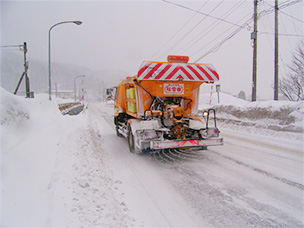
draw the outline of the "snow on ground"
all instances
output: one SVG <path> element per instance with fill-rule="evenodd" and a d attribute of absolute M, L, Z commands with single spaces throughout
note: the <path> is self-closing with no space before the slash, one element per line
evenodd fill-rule
<path fill-rule="evenodd" d="M 214 108 L 216 111 L 218 120 L 221 124 L 221 127 L 237 130 L 242 129 L 246 126 L 246 131 L 250 130 L 250 133 L 254 133 L 261 134 L 262 131 L 264 135 L 277 135 L 284 138 L 287 134 L 289 138 L 297 137 L 297 139 L 302 140 L 304 131 L 304 123 L 303 119 L 304 115 L 304 102 L 276 101 L 263 101 L 251 102 L 236 98 L 228 94 L 220 93 L 220 102 L 219 104 L 217 94 L 213 94 L 210 104 L 210 95 L 206 94 L 200 94 L 200 104 L 199 108 L 202 109 Z M 299 134 L 292 134 L 297 133 Z"/>
<path fill-rule="evenodd" d="M 113 104 L 89 104 L 87 109 L 78 116 L 61 115 L 55 100 L 50 102 L 45 94 L 34 99 L 27 99 L 12 95 L 0 88 L 1 122 L 0 130 L 1 142 L 1 188 L 0 227 L 178 227 L 225 227 L 229 226 L 248 227 L 299 227 L 304 225 L 303 216 L 303 103 L 265 101 L 252 103 L 220 93 L 221 104 L 217 104 L 217 96 L 214 96 L 210 106 L 210 95 L 201 95 L 200 109 L 214 107 L 218 110 L 219 126 L 225 141 L 225 147 L 215 147 L 208 149 L 207 153 L 195 152 L 188 154 L 159 154 L 149 157 L 129 154 L 126 140 L 116 137 L 112 122 Z"/>
<path fill-rule="evenodd" d="M 45 221 L 50 209 L 50 200 L 53 193 L 51 186 L 51 182 L 58 157 L 60 142 L 72 132 L 77 130 L 83 123 L 81 118 L 67 118 L 62 116 L 56 103 L 51 102 L 44 98 L 26 99 L 9 94 L 1 88 L 1 173 L 1 226 L 44 226 Z"/>

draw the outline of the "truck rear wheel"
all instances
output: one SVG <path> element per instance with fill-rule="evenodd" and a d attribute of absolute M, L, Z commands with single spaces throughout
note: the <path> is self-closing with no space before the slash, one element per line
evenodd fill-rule
<path fill-rule="evenodd" d="M 117 123 L 116 128 L 116 135 L 119 137 L 123 137 L 123 136 L 119 131 L 119 127 Z"/>
<path fill-rule="evenodd" d="M 140 149 L 136 146 L 136 142 L 135 144 L 136 139 L 133 134 L 132 131 L 132 129 L 130 125 L 128 125 L 128 136 L 127 138 L 130 152 L 132 153 L 136 153 L 138 154 L 140 153 Z"/>
<path fill-rule="evenodd" d="M 119 131 L 120 122 L 118 121 L 120 120 L 119 115 L 118 117 L 114 117 L 114 122 L 116 130 L 116 135 L 119 137 L 123 137 L 123 136 Z"/>

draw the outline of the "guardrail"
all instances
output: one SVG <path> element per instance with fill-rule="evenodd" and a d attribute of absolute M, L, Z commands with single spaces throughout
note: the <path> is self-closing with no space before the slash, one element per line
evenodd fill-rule
<path fill-rule="evenodd" d="M 58 104 L 59 108 L 59 109 L 63 115 L 69 114 L 70 115 L 76 115 L 80 113 L 82 110 L 83 112 L 83 105 L 79 102 L 72 102 L 68 103 Z"/>

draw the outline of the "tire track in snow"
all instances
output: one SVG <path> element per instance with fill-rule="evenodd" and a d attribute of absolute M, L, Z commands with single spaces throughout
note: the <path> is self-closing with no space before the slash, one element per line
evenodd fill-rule
<path fill-rule="evenodd" d="M 239 165 L 243 166 L 256 172 L 267 176 L 273 179 L 275 179 L 284 183 L 302 190 L 304 190 L 304 185 L 278 176 L 274 174 L 261 169 L 255 167 L 228 156 L 226 156 L 217 152 L 213 150 L 209 150 L 213 153 L 224 158 L 234 162 L 235 163 Z M 168 159 L 175 162 L 179 159 L 182 159 L 191 160 L 192 158 L 188 156 L 194 155 L 191 153 L 189 153 L 178 150 L 169 150 L 168 152 L 164 151 L 157 152 L 162 158 L 168 162 Z M 99 109 L 99 110 L 102 114 L 102 115 L 109 124 L 112 124 L 111 116 L 110 116 L 105 112 Z M 264 146 L 267 143 L 263 143 Z M 279 148 L 278 145 L 277 148 Z"/>
<path fill-rule="evenodd" d="M 229 226 L 248 227 L 278 227 L 303 226 L 303 220 L 288 211 L 281 208 L 277 208 L 278 204 L 272 205 L 267 199 L 265 203 L 260 197 L 252 198 L 251 194 L 256 192 L 253 189 L 260 187 L 258 182 L 265 180 L 269 177 L 275 180 L 280 180 L 280 183 L 286 184 L 282 178 L 276 179 L 275 175 L 238 160 L 228 157 L 212 150 L 207 153 L 196 152 L 200 155 L 196 157 L 196 153 L 190 156 L 174 151 L 166 154 L 164 151 L 144 157 L 157 165 L 157 169 L 164 173 L 164 176 L 168 175 L 167 181 L 174 186 L 175 190 L 179 192 L 194 210 L 196 214 L 212 225 L 225 227 Z M 226 182 L 221 182 L 222 178 L 217 178 L 220 174 L 233 176 L 232 183 Z M 260 191 L 267 196 L 269 190 L 272 190 L 276 188 L 266 184 Z M 244 175 L 245 178 L 241 182 L 237 177 L 233 177 L 236 173 L 247 170 Z M 110 117 L 107 113 L 103 112 L 104 119 L 112 126 L 114 126 Z M 252 175 L 259 179 L 253 183 L 248 182 L 246 175 Z M 298 204 L 292 205 L 294 198 L 290 198 L 291 202 L 286 205 L 295 209 Z M 289 197 L 288 193 L 285 195 L 279 190 L 274 193 L 281 197 L 286 196 Z M 223 158 L 219 164 L 214 154 Z M 297 192 L 303 188 L 299 186 L 295 188 Z M 286 179 L 289 187 L 293 183 Z M 263 174 L 266 179 L 261 176 L 253 173 Z M 232 172 L 229 172 L 231 167 L 235 167 Z M 233 166 L 234 162 L 239 165 Z M 214 172 L 220 173 L 213 175 Z M 284 203 L 288 202 L 284 199 Z"/>
<path fill-rule="evenodd" d="M 221 181 L 214 177 L 212 173 L 217 169 L 219 173 L 228 171 L 220 168 L 223 164 L 208 158 L 208 153 L 202 153 L 202 159 L 196 161 L 181 159 L 171 160 L 169 161 L 162 158 L 166 158 L 163 153 L 150 156 L 155 160 L 162 163 L 166 169 L 173 171 L 174 177 L 170 175 L 170 181 L 175 185 L 176 189 L 182 193 L 187 201 L 195 209 L 198 214 L 207 219 L 209 223 L 217 227 L 289 227 L 290 225 L 300 227 L 304 224 L 270 204 L 261 202 L 253 198 L 247 196 L 250 191 L 235 179 L 235 182 L 230 183 L 228 182 L 217 184 Z M 170 157 L 170 152 L 166 154 Z M 210 155 L 214 154 L 211 151 Z"/>
<path fill-rule="evenodd" d="M 247 168 L 256 172 L 267 176 L 273 179 L 275 179 L 281 182 L 297 188 L 303 190 L 304 190 L 304 185 L 287 179 L 285 178 L 280 177 L 274 174 L 261 169 L 255 167 L 228 156 L 226 156 L 217 152 L 213 150 L 212 153 L 229 160 L 237 164 Z"/>
<path fill-rule="evenodd" d="M 158 170 L 159 166 L 151 163 L 149 156 L 140 156 L 135 154 L 131 154 L 126 147 L 127 142 L 121 143 L 123 139 L 116 137 L 113 121 L 113 117 L 100 107 L 96 106 L 91 108 L 95 116 L 102 116 L 99 120 L 99 126 L 101 127 L 107 125 L 114 131 L 105 135 L 106 146 L 111 152 L 115 159 L 112 165 L 119 166 L 119 172 L 116 171 L 119 177 L 127 175 L 127 179 L 123 178 L 121 179 L 123 183 L 127 183 L 124 186 L 128 198 L 132 198 L 133 200 L 129 200 L 126 205 L 132 210 L 137 212 L 135 215 L 137 223 L 140 223 L 139 226 L 158 227 L 176 227 L 178 226 L 205 227 L 207 223 L 196 215 L 175 189 L 172 187 L 171 183 L 167 183 L 164 179 L 163 174 L 159 175 L 160 171 Z M 138 218 L 139 213 L 142 217 Z"/>
<path fill-rule="evenodd" d="M 90 119 L 88 115 L 82 127 L 64 137 L 62 141 L 58 155 L 58 163 L 56 168 L 55 179 L 52 184 L 55 192 L 54 200 L 51 210 L 53 221 L 49 221 L 48 224 L 57 227 L 90 227 L 94 228 L 105 227 L 128 227 L 132 226 L 133 222 L 128 209 L 119 190 L 121 184 L 119 180 L 114 179 L 112 171 L 108 165 L 108 158 L 103 145 L 104 141 L 103 136 L 96 127 L 94 120 Z"/>
<path fill-rule="evenodd" d="M 119 158 L 124 161 L 124 162 L 133 175 L 132 175 L 140 185 L 142 189 L 148 198 L 153 202 L 162 218 L 158 218 L 161 220 L 164 219 L 166 222 L 166 226 L 168 226 L 172 227 L 172 226 L 165 216 L 155 200 L 152 196 L 149 191 L 142 182 L 140 178 L 138 176 L 138 172 L 139 172 L 135 167 L 133 163 L 133 165 L 131 164 L 130 163 L 131 160 L 126 158 L 126 157 L 128 154 L 125 155 L 125 154 Z M 109 126 L 113 127 L 113 131 L 114 129 L 114 125 L 112 120 L 113 116 L 110 115 L 97 106 L 97 107 L 92 108 L 94 114 L 93 115 L 97 116 L 95 112 L 96 109 L 101 115 L 100 115 L 105 121 Z M 114 144 L 120 145 L 118 141 L 119 141 L 119 138 L 115 138 L 114 140 L 105 136 L 105 140 L 108 141 L 114 141 Z M 98 126 L 97 122 L 93 124 L 95 125 L 93 126 Z M 122 145 L 121 150 L 124 150 L 123 146 Z M 144 224 L 140 224 L 141 228 L 143 225 Z"/>

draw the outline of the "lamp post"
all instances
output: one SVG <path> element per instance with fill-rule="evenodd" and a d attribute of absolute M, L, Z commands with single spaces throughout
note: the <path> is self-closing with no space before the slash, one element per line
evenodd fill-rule
<path fill-rule="evenodd" d="M 51 35 L 51 31 L 55 26 L 66 23 L 73 23 L 77 25 L 81 25 L 83 23 L 80 21 L 64 21 L 53 25 L 54 26 L 50 27 L 48 34 L 48 62 L 49 78 L 49 100 L 51 100 L 51 51 L 50 53 L 51 46 L 50 41 Z"/>
<path fill-rule="evenodd" d="M 80 76 L 76 76 L 74 79 L 74 101 L 76 101 L 76 79 L 81 77 L 85 77 L 85 75 L 78 75 Z"/>

